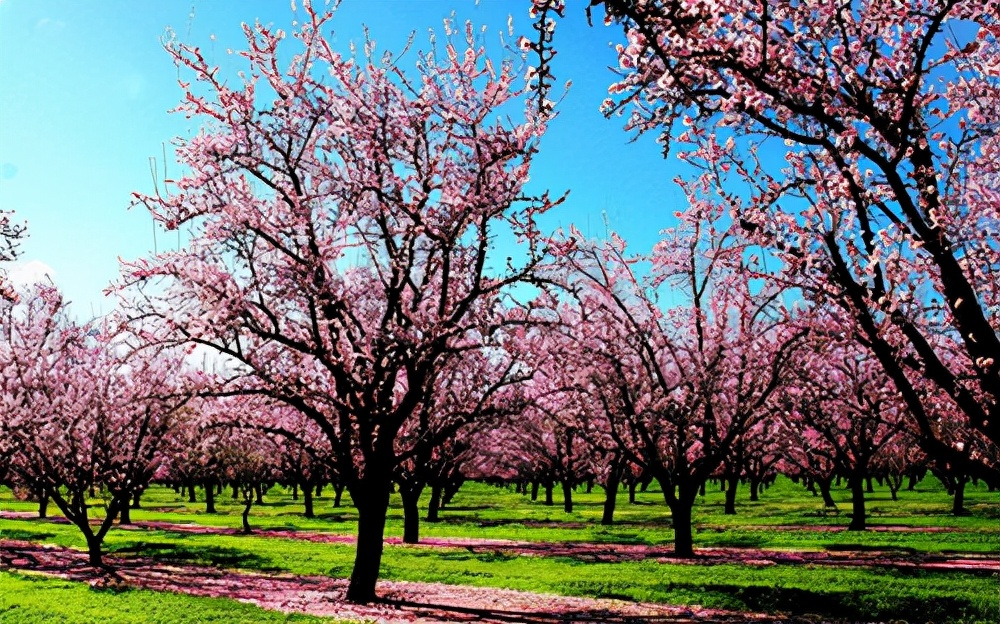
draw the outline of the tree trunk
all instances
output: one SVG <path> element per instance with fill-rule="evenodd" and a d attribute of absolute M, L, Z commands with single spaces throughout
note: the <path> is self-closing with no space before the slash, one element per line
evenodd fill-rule
<path fill-rule="evenodd" d="M 964 493 L 966 484 L 968 480 L 966 476 L 963 476 L 955 480 L 954 497 L 952 511 L 953 515 L 959 516 L 968 514 L 968 511 L 964 507 Z"/>
<path fill-rule="evenodd" d="M 254 491 L 256 499 L 255 502 L 256 504 L 261 505 L 263 504 L 263 493 L 262 484 L 259 483 L 254 486 Z"/>
<path fill-rule="evenodd" d="M 749 501 L 754 502 L 759 501 L 760 480 L 752 476 L 749 481 L 750 493 Z"/>
<path fill-rule="evenodd" d="M 85 535 L 88 551 L 88 558 L 90 566 L 103 568 L 102 539 L 99 538 L 91 532 L 87 531 Z"/>
<path fill-rule="evenodd" d="M 866 492 L 869 493 L 874 493 L 873 484 L 873 480 L 871 476 L 867 476 L 865 480 L 866 484 Z"/>
<path fill-rule="evenodd" d="M 128 504 L 122 506 L 121 511 L 119 515 L 119 525 L 131 525 L 132 523 L 130 515 L 130 508 Z"/>
<path fill-rule="evenodd" d="M 188 494 L 188 502 L 193 503 L 197 502 L 195 485 L 192 483 L 187 484 Z"/>
<path fill-rule="evenodd" d="M 852 519 L 847 530 L 854 531 L 861 531 L 866 529 L 865 492 L 865 481 L 861 476 L 850 478 L 850 484 L 852 492 Z"/>
<path fill-rule="evenodd" d="M 426 520 L 429 522 L 439 522 L 439 511 L 441 499 L 441 487 L 437 485 L 433 485 L 431 489 L 431 493 Z"/>
<path fill-rule="evenodd" d="M 835 508 L 836 504 L 832 497 L 831 488 L 832 479 L 827 478 L 825 479 L 817 479 L 816 482 L 819 486 L 820 491 L 825 507 Z"/>
<path fill-rule="evenodd" d="M 302 491 L 304 502 L 304 516 L 307 518 L 314 518 L 315 516 L 314 511 L 313 490 L 312 486 L 308 484 L 304 484 L 302 487 Z"/>
<path fill-rule="evenodd" d="M 531 495 L 530 497 L 531 501 L 537 501 L 539 488 L 539 484 L 537 481 L 533 481 L 531 487 Z"/>
<path fill-rule="evenodd" d="M 243 532 L 247 534 L 253 533 L 248 520 L 251 508 L 254 503 L 253 492 L 247 492 L 243 502 L 245 506 L 242 515 Z"/>
<path fill-rule="evenodd" d="M 636 500 L 636 482 L 632 481 L 628 483 L 629 501 L 630 504 L 635 504 Z"/>
<path fill-rule="evenodd" d="M 572 487 L 568 480 L 562 480 L 562 486 L 564 501 L 564 509 L 565 513 L 572 513 L 573 509 L 572 491 Z"/>
<path fill-rule="evenodd" d="M 293 501 L 298 501 L 299 499 L 299 495 L 298 484 L 294 482 L 293 481 L 292 488 L 292 497 Z"/>
<path fill-rule="evenodd" d="M 545 500 L 544 504 L 547 506 L 551 506 L 554 502 L 553 495 L 553 483 L 548 481 L 545 485 Z"/>
<path fill-rule="evenodd" d="M 419 522 L 420 522 L 418 505 L 420 493 L 423 488 L 409 487 L 405 487 L 401 485 L 400 490 L 403 507 L 404 522 L 403 543 L 410 544 L 415 544 L 419 543 Z"/>
<path fill-rule="evenodd" d="M 206 496 L 206 513 L 216 513 L 215 500 L 216 489 L 214 484 L 207 480 L 204 485 Z"/>
<path fill-rule="evenodd" d="M 132 497 L 131 508 L 134 509 L 140 509 L 141 507 L 140 501 L 142 493 L 141 490 L 134 492 Z"/>
<path fill-rule="evenodd" d="M 619 485 L 619 478 L 615 470 L 609 478 L 605 488 L 605 499 L 601 524 L 607 526 L 612 525 Z"/>
<path fill-rule="evenodd" d="M 732 475 L 726 479 L 725 501 L 724 514 L 727 515 L 736 515 L 735 503 L 739 480 L 737 475 Z"/>
<path fill-rule="evenodd" d="M 47 518 L 47 510 L 49 502 L 49 497 L 47 492 L 42 491 L 38 496 L 38 517 L 42 519 Z"/>
<path fill-rule="evenodd" d="M 371 477 L 358 485 L 357 492 L 351 490 L 358 512 L 358 534 L 355 560 L 346 596 L 349 602 L 360 604 L 370 603 L 376 599 L 375 591 L 383 549 L 384 532 L 389 501 L 389 483 L 387 477 L 381 480 Z"/>
<path fill-rule="evenodd" d="M 676 501 L 670 506 L 672 517 L 672 523 L 674 530 L 674 551 L 676 556 L 685 557 L 691 557 L 694 555 L 693 544 L 692 521 L 692 503 L 684 501 L 683 496 L 675 500 Z"/>
<path fill-rule="evenodd" d="M 342 500 L 342 496 L 344 489 L 344 485 L 338 485 L 333 489 L 335 490 L 334 507 L 338 509 L 341 505 Z M 319 488 L 317 488 L 317 495 L 318 497 Z"/>

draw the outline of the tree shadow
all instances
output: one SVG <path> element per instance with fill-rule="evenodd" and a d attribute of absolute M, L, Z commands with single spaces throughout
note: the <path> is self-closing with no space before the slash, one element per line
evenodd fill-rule
<path fill-rule="evenodd" d="M 605 609 L 588 609 L 566 610 L 550 613 L 500 609 L 465 607 L 453 605 L 385 598 L 379 602 L 421 618 L 427 618 L 432 620 L 452 618 L 473 621 L 505 622 L 513 624 L 564 624 L 568 622 L 581 623 L 590 622 L 612 624 L 651 624 L 690 623 L 695 621 L 691 612 L 682 612 L 675 616 L 657 615 L 626 615 Z M 756 620 L 734 614 L 730 615 L 715 616 L 710 620 L 698 618 L 700 622 L 709 621 L 723 623 L 740 624 Z"/>
<path fill-rule="evenodd" d="M 271 565 L 269 560 L 252 553 L 233 548 L 207 545 L 186 545 L 173 542 L 134 542 L 113 547 L 108 551 L 117 556 L 136 556 L 145 557 L 161 563 L 210 565 L 227 568 L 249 569 L 264 572 L 288 572 L 287 568 Z"/>

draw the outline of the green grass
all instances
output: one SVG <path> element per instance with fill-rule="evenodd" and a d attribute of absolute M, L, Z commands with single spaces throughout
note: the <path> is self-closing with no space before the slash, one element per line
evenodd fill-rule
<path fill-rule="evenodd" d="M 304 624 L 333 621 L 329 619 L 298 615 L 288 615 L 225 599 L 196 597 L 176 594 L 133 589 L 117 592 L 92 589 L 83 583 L 32 575 L 17 574 L 0 571 L 0 622 L 7 624 L 49 624 L 53 622 L 64 624 L 90 624 L 97 622 L 120 624 L 156 624 L 179 623 L 202 624 L 206 622 L 240 624 L 248 622 Z"/>
<path fill-rule="evenodd" d="M 467 549 L 388 546 L 383 559 L 382 578 L 499 587 L 574 595 L 618 598 L 769 612 L 810 613 L 853 620 L 998 621 L 997 578 L 960 572 L 895 570 L 882 568 L 791 565 L 687 565 L 655 562 L 589 563 L 567 558 L 521 556 L 504 550 L 471 553 Z M 950 516 L 950 499 L 936 481 L 926 479 L 915 492 L 901 492 L 899 501 L 890 501 L 887 492 L 877 489 L 869 504 L 871 525 L 942 526 L 946 532 L 856 532 L 777 528 L 783 525 L 844 528 L 848 522 L 849 496 L 842 488 L 833 492 L 843 514 L 823 514 L 822 503 L 790 481 L 781 480 L 756 503 L 741 501 L 738 516 L 723 516 L 721 493 L 710 491 L 695 509 L 696 547 L 739 546 L 802 550 L 884 549 L 907 553 L 1000 553 L 997 513 L 998 494 L 970 486 L 966 500 L 972 516 Z M 658 491 L 640 493 L 636 505 L 628 505 L 626 493 L 620 496 L 616 527 L 599 526 L 603 494 L 597 487 L 592 494 L 577 493 L 575 513 L 565 515 L 560 505 L 549 507 L 506 489 L 467 483 L 437 524 L 422 523 L 422 536 L 499 538 L 532 541 L 574 541 L 670 544 L 669 514 Z M 231 535 L 203 535 L 157 530 L 115 531 L 108 536 L 108 550 L 124 555 L 147 555 L 163 561 L 216 564 L 234 568 L 312 575 L 348 576 L 354 553 L 351 545 L 309 543 L 289 539 Z M 251 521 L 257 528 L 288 528 L 345 533 L 355 532 L 356 515 L 351 507 L 333 509 L 327 496 L 317 500 L 317 519 L 303 519 L 300 504 L 280 490 L 271 490 L 264 506 L 254 506 Z M 203 514 L 203 503 L 191 504 L 167 488 L 154 488 L 143 497 L 144 509 L 133 511 L 133 520 L 159 520 L 238 528 L 241 507 L 220 496 L 218 515 Z M 73 526 L 26 521 L 0 521 L 0 536 L 82 548 L 83 541 Z M 12 501 L 8 491 L 1 491 L 0 509 L 34 510 L 34 505 Z M 391 514 L 386 535 L 401 535 L 401 514 L 397 503 Z"/>

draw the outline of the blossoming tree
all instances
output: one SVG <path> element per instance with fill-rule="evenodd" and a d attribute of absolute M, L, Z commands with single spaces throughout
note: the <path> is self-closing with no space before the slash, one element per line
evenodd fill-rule
<path fill-rule="evenodd" d="M 177 151 L 187 173 L 163 195 L 137 197 L 162 225 L 191 227 L 193 238 L 186 249 L 127 264 L 121 290 L 135 317 L 157 322 L 158 341 L 202 344 L 228 363 L 230 388 L 284 402 L 317 423 L 334 450 L 335 467 L 359 511 L 357 552 L 347 599 L 364 603 L 374 599 L 393 469 L 399 462 L 395 441 L 430 397 L 444 363 L 466 352 L 488 347 L 508 319 L 503 294 L 530 275 L 544 254 L 534 221 L 559 200 L 527 196 L 522 187 L 547 118 L 530 107 L 521 122 L 511 120 L 525 101 L 513 64 L 490 62 L 471 25 L 429 52 L 415 55 L 416 72 L 403 72 L 401 60 L 389 54 L 376 55 L 374 42 L 365 41 L 364 52 L 345 56 L 334 50 L 327 36 L 332 12 L 318 13 L 305 2 L 294 55 L 277 52 L 285 33 L 259 24 L 246 26 L 248 68 L 237 85 L 223 79 L 195 47 L 174 43 L 167 47 L 181 69 L 194 76 L 179 111 L 202 120 L 203 129 Z M 523 243 L 516 259 L 498 257 L 493 248 L 498 235 Z"/>

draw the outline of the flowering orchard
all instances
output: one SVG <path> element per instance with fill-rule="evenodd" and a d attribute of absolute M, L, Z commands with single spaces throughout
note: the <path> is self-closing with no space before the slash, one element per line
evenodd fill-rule
<path fill-rule="evenodd" d="M 604 487 L 603 524 L 613 524 L 618 490 L 658 484 L 672 522 L 675 556 L 694 556 L 693 509 L 710 481 L 727 488 L 726 512 L 734 514 L 738 483 L 749 483 L 751 499 L 779 473 L 794 477 L 832 506 L 831 483 L 847 478 L 853 496 L 851 530 L 866 529 L 865 485 L 876 477 L 897 490 L 931 470 L 950 486 L 961 514 L 964 483 L 978 478 L 1000 486 L 1000 289 L 1000 153 L 1000 24 L 996 2 L 642 2 L 594 1 L 625 35 L 605 112 L 625 114 L 629 130 L 662 133 L 665 147 L 696 167 L 696 176 L 677 181 L 685 199 L 658 245 L 642 254 L 617 235 L 589 241 L 575 227 L 548 233 L 541 224 L 566 198 L 526 191 L 530 168 L 558 108 L 548 100 L 563 2 L 533 0 L 534 37 L 517 41 L 523 59 L 491 61 L 472 26 L 448 32 L 425 53 L 381 54 L 370 40 L 347 56 L 334 50 L 327 35 L 333 15 L 303 4 L 304 18 L 291 34 L 261 24 L 245 25 L 244 72 L 225 78 L 194 45 L 168 41 L 184 95 L 177 110 L 202 128 L 176 150 L 185 173 L 156 194 L 134 196 L 163 227 L 190 231 L 187 247 L 125 263 L 115 291 L 121 309 L 100 322 L 76 323 L 52 286 L 24 291 L 0 303 L 0 481 L 38 502 L 42 516 L 49 500 L 86 536 L 92 565 L 102 565 L 101 542 L 152 482 L 169 484 L 195 499 L 200 488 L 209 514 L 227 487 L 242 505 L 242 528 L 250 534 L 252 509 L 278 483 L 301 495 L 306 518 L 323 487 L 347 493 L 358 514 L 356 550 L 346 598 L 359 604 L 375 601 L 391 491 L 402 495 L 405 543 L 420 541 L 420 496 L 429 486 L 431 523 L 467 478 L 512 483 L 551 504 L 557 482 L 569 513 L 575 486 Z M 11 242 L 21 233 L 0 214 L 0 237 Z M 764 158 L 777 140 L 782 158 Z"/>

